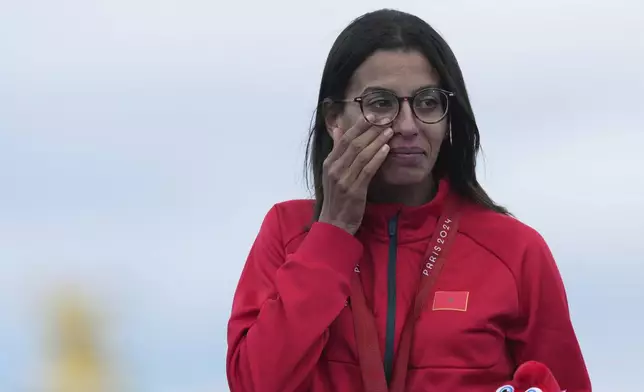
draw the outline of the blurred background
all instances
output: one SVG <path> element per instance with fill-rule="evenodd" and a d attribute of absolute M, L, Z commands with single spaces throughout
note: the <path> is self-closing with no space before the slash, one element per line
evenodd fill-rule
<path fill-rule="evenodd" d="M 86 387 L 103 384 L 106 391 L 177 392 L 228 391 L 225 374 L 226 326 L 236 282 L 265 212 L 277 201 L 310 196 L 303 182 L 304 149 L 323 65 L 334 38 L 353 18 L 373 9 L 393 6 L 422 17 L 443 34 L 460 60 L 481 130 L 484 151 L 479 164 L 480 179 L 493 198 L 543 234 L 558 261 L 567 288 L 574 323 L 597 391 L 631 390 L 640 385 L 644 363 L 643 308 L 644 194 L 644 111 L 644 3 L 638 0 L 586 1 L 561 0 L 521 1 L 330 1 L 311 3 L 293 1 L 119 0 L 0 0 L 0 391 L 74 391 L 64 382 L 80 379 Z"/>

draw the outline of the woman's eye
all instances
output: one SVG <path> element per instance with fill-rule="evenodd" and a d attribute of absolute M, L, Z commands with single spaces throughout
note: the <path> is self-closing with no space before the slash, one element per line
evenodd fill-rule
<path fill-rule="evenodd" d="M 526 392 L 543 392 L 540 388 L 534 387 L 532 387 L 525 391 Z"/>
<path fill-rule="evenodd" d="M 504 385 L 497 389 L 496 392 L 515 392 L 514 387 L 513 387 L 510 385 Z"/>
<path fill-rule="evenodd" d="M 377 99 L 370 102 L 369 105 L 373 107 L 380 108 L 391 108 L 393 105 L 392 101 L 387 99 Z"/>
<path fill-rule="evenodd" d="M 422 109 L 433 108 L 437 107 L 439 104 L 438 100 L 432 97 L 428 98 L 426 98 L 422 99 L 417 102 L 417 107 Z"/>

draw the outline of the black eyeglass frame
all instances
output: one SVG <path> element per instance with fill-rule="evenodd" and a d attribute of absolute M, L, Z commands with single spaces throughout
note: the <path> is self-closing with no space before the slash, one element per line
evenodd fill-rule
<path fill-rule="evenodd" d="M 333 100 L 334 103 L 359 103 L 362 114 L 366 121 L 373 125 L 380 126 L 388 126 L 392 124 L 399 115 L 401 106 L 405 101 L 409 102 L 412 112 L 417 119 L 423 123 L 428 124 L 433 124 L 438 123 L 446 117 L 449 111 L 449 104 L 450 98 L 455 96 L 455 93 L 441 88 L 430 87 L 420 90 L 412 96 L 405 96 L 401 97 L 390 91 L 383 91 L 395 97 L 398 102 L 398 106 L 396 114 L 393 117 L 388 123 L 380 124 L 374 124 L 368 120 L 364 112 L 364 96 L 371 94 L 375 92 L 370 92 L 361 96 L 346 100 Z M 429 122 L 423 120 L 418 116 L 412 103 L 418 95 L 428 92 L 426 91 L 436 91 L 446 96 L 446 105 L 444 113 L 438 120 Z"/>

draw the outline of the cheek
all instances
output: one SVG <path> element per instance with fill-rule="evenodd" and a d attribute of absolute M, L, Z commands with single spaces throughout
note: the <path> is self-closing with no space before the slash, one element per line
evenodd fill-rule
<path fill-rule="evenodd" d="M 438 150 L 447 136 L 447 122 L 442 122 L 437 124 L 427 125 L 423 130 L 423 134 L 425 138 L 429 143 L 432 148 L 433 154 L 437 156 Z"/>
<path fill-rule="evenodd" d="M 357 121 L 361 118 L 362 114 L 358 104 L 347 103 L 343 112 L 339 118 L 339 125 L 341 129 L 346 130 L 353 126 Z"/>

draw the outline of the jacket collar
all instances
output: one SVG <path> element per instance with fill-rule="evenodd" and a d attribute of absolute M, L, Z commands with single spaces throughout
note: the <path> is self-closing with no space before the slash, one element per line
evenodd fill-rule
<path fill-rule="evenodd" d="M 451 194 L 449 182 L 446 178 L 439 181 L 438 191 L 432 200 L 420 206 L 407 206 L 397 203 L 367 203 L 365 213 L 361 227 L 359 232 L 385 240 L 389 240 L 389 226 L 391 221 L 397 217 L 397 221 L 396 230 L 399 243 L 410 242 L 424 239 L 431 236 L 435 225 L 441 214 L 446 201 L 450 198 L 455 196 Z"/>

